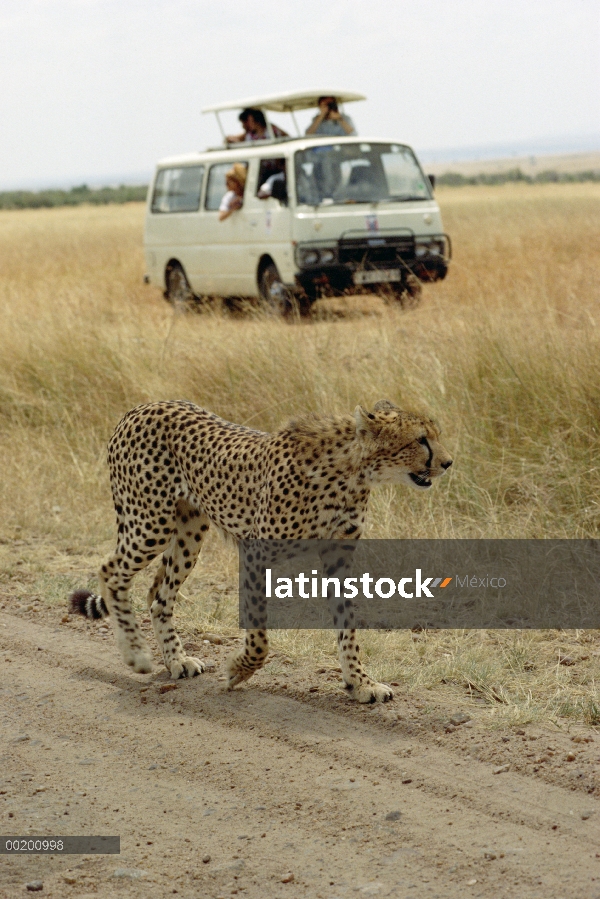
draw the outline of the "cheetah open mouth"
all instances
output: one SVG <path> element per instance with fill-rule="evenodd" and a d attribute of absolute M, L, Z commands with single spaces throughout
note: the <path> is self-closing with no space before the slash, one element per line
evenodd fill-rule
<path fill-rule="evenodd" d="M 432 480 L 428 477 L 428 473 L 426 472 L 420 474 L 416 474 L 412 472 L 409 472 L 409 476 L 415 485 L 420 488 L 428 488 L 432 486 Z"/>

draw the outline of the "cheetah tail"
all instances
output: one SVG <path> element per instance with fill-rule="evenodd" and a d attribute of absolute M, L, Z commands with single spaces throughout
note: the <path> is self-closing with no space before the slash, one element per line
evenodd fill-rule
<path fill-rule="evenodd" d="M 102 597 L 87 590 L 77 590 L 70 595 L 69 600 L 69 608 L 72 613 L 76 613 L 93 620 L 108 617 L 109 613 L 105 603 Z"/>

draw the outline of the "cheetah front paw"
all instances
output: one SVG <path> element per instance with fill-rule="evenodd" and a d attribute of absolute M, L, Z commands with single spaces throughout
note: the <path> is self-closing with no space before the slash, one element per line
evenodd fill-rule
<path fill-rule="evenodd" d="M 239 664 L 239 659 L 234 656 L 228 660 L 227 667 L 227 674 L 228 678 L 227 685 L 227 690 L 230 691 L 239 684 L 250 678 L 255 671 Z"/>
<path fill-rule="evenodd" d="M 355 685 L 347 684 L 346 689 L 350 696 L 357 701 L 361 703 L 367 703 L 386 702 L 393 699 L 393 691 L 389 685 L 369 680 L 363 683 Z"/>
<path fill-rule="evenodd" d="M 204 672 L 205 668 L 205 664 L 198 658 L 188 656 L 184 656 L 171 662 L 169 666 L 171 676 L 174 680 L 189 677 L 194 677 Z"/>

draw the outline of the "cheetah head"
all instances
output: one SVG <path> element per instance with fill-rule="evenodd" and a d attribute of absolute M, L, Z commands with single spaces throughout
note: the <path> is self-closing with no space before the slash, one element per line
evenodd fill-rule
<path fill-rule="evenodd" d="M 432 479 L 441 476 L 452 464 L 452 459 L 447 451 L 439 441 L 440 433 L 438 425 L 431 419 L 404 411 L 389 401 L 383 400 L 375 405 L 371 413 L 358 405 L 354 413 L 357 437 L 362 444 L 364 470 L 372 483 L 379 483 L 405 481 L 417 489 L 427 489 L 432 486 Z"/>

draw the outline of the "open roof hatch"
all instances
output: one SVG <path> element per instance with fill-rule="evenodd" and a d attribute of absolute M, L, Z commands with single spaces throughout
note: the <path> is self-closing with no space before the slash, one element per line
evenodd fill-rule
<path fill-rule="evenodd" d="M 366 95 L 348 91 L 320 89 L 281 93 L 265 96 L 254 97 L 212 105 L 202 109 L 203 113 L 214 112 L 221 132 L 226 142 L 226 136 L 223 129 L 219 115 L 221 111 L 250 108 L 276 112 L 290 112 L 299 138 L 301 136 L 294 113 L 300 110 L 318 106 L 318 97 L 335 97 L 339 104 L 350 102 L 366 100 Z M 271 140 L 276 140 L 270 124 L 267 118 L 267 129 Z"/>

